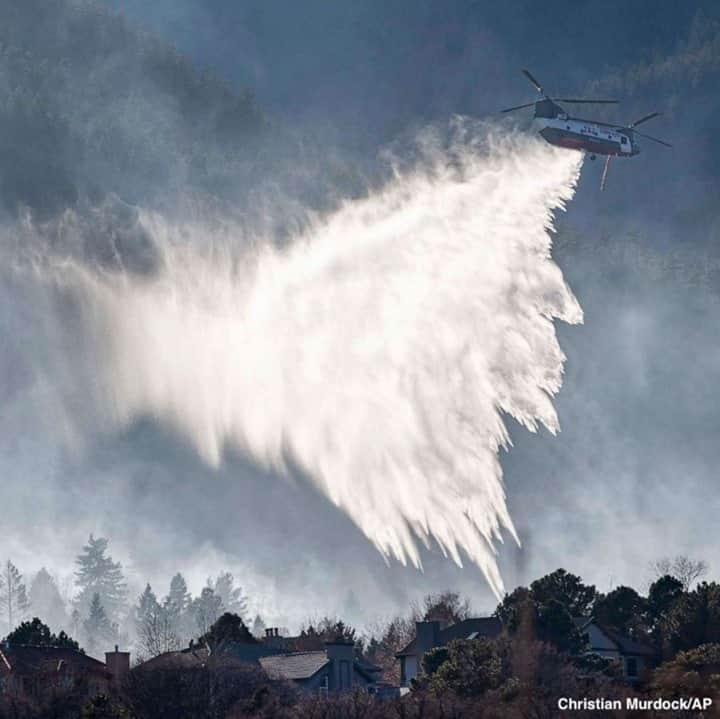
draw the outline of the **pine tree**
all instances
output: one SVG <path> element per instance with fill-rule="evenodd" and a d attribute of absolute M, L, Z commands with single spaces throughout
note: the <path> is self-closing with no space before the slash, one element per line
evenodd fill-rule
<path fill-rule="evenodd" d="M 225 612 L 236 614 L 244 619 L 247 611 L 247 601 L 242 592 L 241 587 L 235 585 L 235 577 L 229 572 L 225 572 L 218 575 L 214 583 L 208 578 L 208 585 L 220 599 L 222 603 L 222 607 Z"/>
<path fill-rule="evenodd" d="M 139 597 L 136 605 L 134 609 L 135 621 L 137 627 L 141 626 L 149 619 L 155 616 L 160 611 L 160 606 L 149 582 L 143 592 Z"/>
<path fill-rule="evenodd" d="M 188 590 L 186 582 L 182 574 L 178 573 L 172 577 L 170 585 L 169 592 L 163 603 L 172 616 L 180 618 L 187 612 L 191 602 L 191 596 Z"/>
<path fill-rule="evenodd" d="M 196 626 L 201 635 L 205 635 L 222 613 L 222 601 L 220 597 L 216 595 L 211 587 L 204 587 L 200 596 L 193 600 L 190 610 L 195 620 Z"/>
<path fill-rule="evenodd" d="M 261 638 L 265 635 L 266 625 L 259 614 L 257 614 L 253 622 L 252 627 L 252 633 L 257 639 Z"/>
<path fill-rule="evenodd" d="M 108 540 L 104 538 L 94 538 L 92 533 L 82 552 L 76 559 L 78 569 L 75 573 L 76 581 L 80 591 L 77 601 L 78 608 L 81 613 L 87 613 L 95 594 L 98 594 L 110 621 L 117 621 L 124 607 L 127 594 L 126 586 L 123 577 L 121 563 L 112 561 L 112 557 L 106 555 Z"/>
<path fill-rule="evenodd" d="M 103 606 L 99 592 L 95 592 L 91 600 L 88 618 L 84 621 L 83 626 L 86 637 L 87 647 L 90 654 L 95 655 L 102 651 L 103 646 L 109 648 L 117 639 L 117 626 L 112 623 L 108 617 Z"/>
<path fill-rule="evenodd" d="M 195 630 L 193 617 L 191 616 L 190 609 L 192 598 L 188 590 L 186 582 L 182 574 L 178 573 L 171 580 L 169 592 L 163 601 L 163 608 L 166 612 L 167 620 L 179 642 L 184 643 L 193 635 Z"/>
<path fill-rule="evenodd" d="M 14 644 L 23 645 L 46 646 L 72 649 L 82 652 L 77 642 L 67 635 L 64 631 L 60 631 L 57 635 L 52 632 L 49 627 L 37 618 L 35 618 L 30 621 L 24 621 L 9 634 L 4 640 L 12 645 Z"/>
<path fill-rule="evenodd" d="M 51 626 L 67 626 L 66 608 L 55 581 L 48 571 L 43 567 L 35 576 L 30 584 L 29 595 L 30 604 L 35 616 L 40 617 Z"/>
<path fill-rule="evenodd" d="M 70 628 L 73 636 L 78 636 L 81 628 L 81 616 L 76 606 L 71 612 L 70 621 Z"/>
<path fill-rule="evenodd" d="M 27 615 L 30 605 L 22 575 L 12 562 L 8 558 L 3 567 L 0 576 L 0 607 L 7 615 L 8 632 L 12 631 L 17 623 L 21 622 Z"/>

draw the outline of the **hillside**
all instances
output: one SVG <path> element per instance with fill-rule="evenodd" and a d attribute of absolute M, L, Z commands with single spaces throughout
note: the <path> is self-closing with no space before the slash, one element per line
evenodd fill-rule
<path fill-rule="evenodd" d="M 92 0 L 59 0 L 49 3 L 38 0 L 10 0 L 0 12 L 0 202 L 10 212 L 23 205 L 45 215 L 87 199 L 94 203 L 113 192 L 128 202 L 157 203 L 168 193 L 181 192 L 191 184 L 198 191 L 220 194 L 228 178 L 237 175 L 239 167 L 251 159 L 250 141 L 263 132 L 264 120 L 250 92 L 235 93 L 217 77 L 196 71 L 175 49 L 131 28 L 125 20 Z"/>

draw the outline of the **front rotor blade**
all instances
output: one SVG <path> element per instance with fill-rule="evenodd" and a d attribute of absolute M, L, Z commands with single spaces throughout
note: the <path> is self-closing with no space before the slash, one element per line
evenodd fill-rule
<path fill-rule="evenodd" d="M 674 147 L 671 144 L 657 138 L 635 131 L 635 134 L 641 137 L 645 138 L 670 148 Z"/>
<path fill-rule="evenodd" d="M 505 113 L 525 108 L 533 106 L 537 103 L 534 102 L 530 102 L 522 105 L 504 109 L 501 112 Z"/>
<path fill-rule="evenodd" d="M 640 124 L 641 124 L 662 114 L 659 112 L 653 112 L 637 120 L 629 125 L 630 128 L 633 128 Z"/>
<path fill-rule="evenodd" d="M 543 88 L 530 72 L 526 69 L 522 69 L 522 72 L 529 80 L 540 93 L 544 94 Z"/>
<path fill-rule="evenodd" d="M 581 104 L 617 104 L 620 102 L 616 100 L 609 100 L 605 99 L 601 100 L 577 99 L 557 98 L 552 98 L 553 100 L 561 102 Z"/>

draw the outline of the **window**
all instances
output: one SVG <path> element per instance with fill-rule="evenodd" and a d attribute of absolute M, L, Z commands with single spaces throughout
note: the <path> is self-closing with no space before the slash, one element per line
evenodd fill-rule
<path fill-rule="evenodd" d="M 627 145 L 627 138 L 624 136 L 622 136 L 621 139 L 621 144 L 623 145 Z"/>
<path fill-rule="evenodd" d="M 637 659 L 634 657 L 626 657 L 626 672 L 627 676 L 633 678 L 638 676 L 638 672 Z"/>

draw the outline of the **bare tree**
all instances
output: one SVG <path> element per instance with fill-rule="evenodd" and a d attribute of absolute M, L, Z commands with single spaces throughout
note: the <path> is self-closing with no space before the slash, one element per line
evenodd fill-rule
<path fill-rule="evenodd" d="M 182 647 L 182 641 L 176 632 L 172 618 L 166 608 L 158 606 L 145 614 L 137 627 L 138 635 L 138 653 L 144 658 L 154 657 L 167 652 L 178 650 Z"/>
<path fill-rule="evenodd" d="M 412 618 L 397 616 L 384 623 L 376 623 L 369 628 L 370 637 L 365 640 L 365 654 L 368 660 L 381 668 L 383 680 L 395 683 L 400 683 L 400 665 L 395 655 L 407 645 L 415 637 L 415 624 Z"/>
<path fill-rule="evenodd" d="M 438 621 L 443 628 L 464 620 L 470 616 L 470 603 L 457 592 L 448 590 L 435 594 L 429 594 L 424 597 L 421 603 L 413 602 L 411 610 L 411 617 L 413 621 Z"/>
<path fill-rule="evenodd" d="M 685 555 L 678 555 L 672 558 L 666 557 L 657 560 L 650 565 L 650 569 L 655 579 L 667 575 L 673 576 L 681 582 L 685 591 L 689 591 L 694 583 L 706 575 L 708 570 L 708 564 L 703 560 L 694 561 Z"/>

